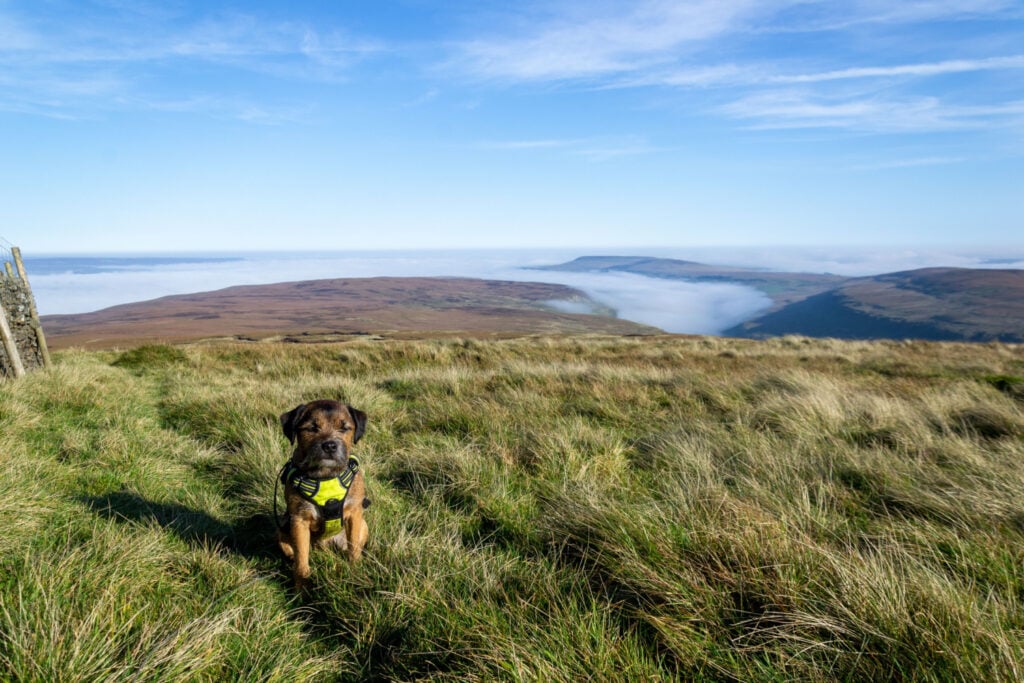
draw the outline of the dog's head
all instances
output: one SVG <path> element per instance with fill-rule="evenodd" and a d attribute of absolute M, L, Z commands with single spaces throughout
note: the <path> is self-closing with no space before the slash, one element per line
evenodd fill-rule
<path fill-rule="evenodd" d="M 293 457 L 293 463 L 309 476 L 324 478 L 337 474 L 347 466 L 351 448 L 364 435 L 367 418 L 365 412 L 332 400 L 317 400 L 297 407 L 281 415 L 280 420 L 284 434 L 296 447 Z"/>

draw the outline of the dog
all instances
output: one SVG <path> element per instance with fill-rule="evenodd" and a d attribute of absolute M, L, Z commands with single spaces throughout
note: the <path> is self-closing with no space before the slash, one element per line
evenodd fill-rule
<path fill-rule="evenodd" d="M 367 415 L 362 411 L 333 400 L 319 400 L 300 405 L 281 415 L 280 420 L 284 434 L 295 447 L 279 478 L 284 486 L 287 510 L 284 524 L 279 526 L 277 540 L 285 558 L 294 561 L 293 577 L 296 589 L 302 591 L 310 575 L 309 559 L 311 546 L 328 547 L 347 552 L 349 559 L 354 562 L 359 560 L 368 538 L 368 529 L 363 513 L 370 501 L 366 496 L 365 481 L 357 460 L 352 454 L 352 449 L 366 431 Z"/>

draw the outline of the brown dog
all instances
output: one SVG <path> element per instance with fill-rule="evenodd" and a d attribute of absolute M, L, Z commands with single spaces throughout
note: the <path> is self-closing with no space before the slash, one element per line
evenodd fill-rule
<path fill-rule="evenodd" d="M 366 430 L 366 413 L 332 400 L 318 400 L 297 407 L 279 417 L 285 435 L 295 447 L 290 460 L 282 470 L 281 480 L 284 485 L 287 513 L 284 525 L 278 529 L 278 542 L 285 556 L 294 562 L 294 580 L 297 589 L 302 589 L 310 574 L 309 557 L 311 546 L 323 547 L 332 546 L 338 550 L 347 550 L 350 560 L 358 561 L 368 537 L 368 527 L 363 518 L 363 510 L 370 504 L 365 495 L 364 477 L 351 451 Z"/>

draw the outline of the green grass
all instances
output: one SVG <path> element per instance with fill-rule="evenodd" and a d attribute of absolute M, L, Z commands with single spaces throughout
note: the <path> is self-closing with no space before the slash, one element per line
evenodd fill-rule
<path fill-rule="evenodd" d="M 1019 680 L 1024 674 L 1024 407 L 1018 385 L 1024 370 L 1024 347 L 1005 345 L 841 342 L 790 337 L 769 341 L 598 337 L 473 341 L 398 341 L 311 345 L 148 346 L 125 352 L 62 352 L 54 369 L 0 384 L 0 681 L 663 680 Z M 324 550 L 313 553 L 313 591 L 298 597 L 273 541 L 271 503 L 276 473 L 288 454 L 276 416 L 313 398 L 338 398 L 367 411 L 371 422 L 358 451 L 368 478 L 370 542 L 358 566 Z"/>

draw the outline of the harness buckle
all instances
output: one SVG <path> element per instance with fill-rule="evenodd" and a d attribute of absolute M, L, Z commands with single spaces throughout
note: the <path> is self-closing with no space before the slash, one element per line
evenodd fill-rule
<path fill-rule="evenodd" d="M 325 519 L 337 519 L 343 516 L 343 499 L 330 499 L 323 504 L 323 510 Z"/>

